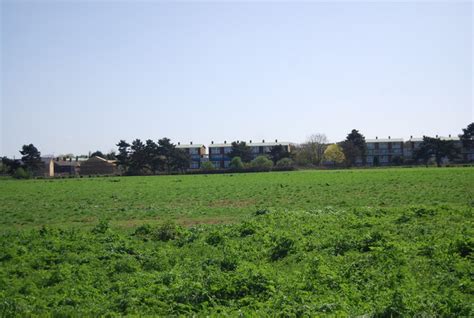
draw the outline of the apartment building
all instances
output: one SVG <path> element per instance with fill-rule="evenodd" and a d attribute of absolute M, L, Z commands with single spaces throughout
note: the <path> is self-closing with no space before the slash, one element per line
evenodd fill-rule
<path fill-rule="evenodd" d="M 176 148 L 184 150 L 184 151 L 190 155 L 191 160 L 189 169 L 198 169 L 201 167 L 201 163 L 204 161 L 206 156 L 207 156 L 206 151 L 206 147 L 202 144 L 195 144 L 194 145 L 192 141 L 188 144 L 181 144 L 179 141 L 176 147 Z"/>
<path fill-rule="evenodd" d="M 229 155 L 231 151 L 232 147 L 231 143 L 227 143 L 225 140 L 224 143 L 214 143 L 213 140 L 209 146 L 209 161 L 217 168 L 228 168 L 230 164 L 231 159 Z M 290 151 L 290 142 L 279 142 L 277 139 L 273 142 L 267 142 L 263 139 L 262 142 L 254 142 L 251 140 L 245 144 L 250 147 L 253 159 L 261 155 L 267 155 L 271 152 L 272 147 L 280 145 L 286 148 L 289 153 Z"/>
<path fill-rule="evenodd" d="M 404 147 L 404 160 L 413 160 L 415 152 L 418 150 L 423 141 L 423 138 L 414 138 L 411 135 L 409 140 L 405 142 Z M 462 147 L 462 143 L 459 137 L 450 135 L 446 137 L 447 136 L 440 136 L 436 135 L 435 138 L 439 138 L 441 140 L 453 141 L 458 148 L 462 149 L 462 156 L 464 161 L 469 161 L 474 160 L 474 156 L 472 156 L 472 159 L 469 159 L 471 154 L 469 150 Z"/>
<path fill-rule="evenodd" d="M 366 140 L 367 150 L 366 157 L 366 161 L 367 165 L 371 166 L 384 165 L 389 165 L 393 162 L 395 158 L 401 158 L 404 154 L 404 143 L 402 138 L 393 138 L 389 137 L 385 139 L 376 137 L 375 139 L 370 139 Z"/>

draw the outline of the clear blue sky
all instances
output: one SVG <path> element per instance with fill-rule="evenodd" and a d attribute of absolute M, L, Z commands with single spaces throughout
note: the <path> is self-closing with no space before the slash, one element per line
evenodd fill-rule
<path fill-rule="evenodd" d="M 313 132 L 325 133 L 331 141 L 340 141 L 353 128 L 359 129 L 367 138 L 387 136 L 407 138 L 411 135 L 457 134 L 473 120 L 473 6 L 471 2 L 404 2 L 222 3 L 79 1 L 1 1 L 1 140 L 0 155 L 19 156 L 18 150 L 24 143 L 34 143 L 43 154 L 84 153 L 95 150 L 110 151 L 120 139 L 156 139 L 166 136 L 174 141 L 204 143 L 238 140 L 279 140 L 300 142 Z"/>

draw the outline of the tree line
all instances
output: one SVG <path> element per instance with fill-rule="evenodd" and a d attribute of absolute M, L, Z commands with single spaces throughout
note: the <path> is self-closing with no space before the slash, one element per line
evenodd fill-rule
<path fill-rule="evenodd" d="M 227 154 L 231 159 L 229 169 L 238 170 L 269 170 L 273 168 L 288 169 L 295 167 L 318 167 L 322 166 L 349 167 L 356 165 L 365 165 L 367 156 L 367 145 L 364 135 L 354 128 L 344 140 L 338 143 L 330 144 L 325 134 L 313 134 L 303 144 L 293 145 L 290 152 L 282 145 L 273 146 L 267 154 L 260 155 L 255 158 L 251 147 L 242 141 L 231 143 L 231 151 Z M 115 160 L 123 175 L 151 175 L 161 173 L 185 172 L 190 166 L 191 158 L 188 152 L 176 147 L 169 138 L 164 137 L 156 142 L 150 139 L 143 141 L 136 139 L 129 143 L 122 139 L 116 144 L 118 151 L 112 151 L 106 154 L 98 150 L 90 153 L 88 157 L 98 156 L 110 160 Z M 412 164 L 422 164 L 427 165 L 432 162 L 441 167 L 445 157 L 451 161 L 461 160 L 461 154 L 462 150 L 457 142 L 428 136 L 424 136 L 423 140 L 410 159 L 406 158 L 401 154 L 392 158 L 391 165 Z M 0 173 L 13 175 L 18 178 L 27 178 L 38 173 L 44 166 L 40 152 L 33 144 L 23 145 L 20 151 L 21 161 L 5 157 L 1 158 Z M 474 122 L 465 127 L 459 136 L 462 146 L 466 149 L 474 149 Z M 208 171 L 217 169 L 210 161 L 202 161 L 201 170 Z M 380 164 L 375 156 L 373 166 Z"/>
<path fill-rule="evenodd" d="M 139 139 L 135 139 L 131 144 L 121 139 L 117 145 L 118 149 L 116 156 L 117 164 L 121 169 L 124 174 L 131 175 L 137 175 L 156 174 L 160 172 L 183 172 L 190 167 L 191 158 L 189 154 L 182 149 L 176 148 L 176 145 L 172 143 L 170 139 L 165 137 L 155 142 L 150 139 L 143 142 Z"/>
<path fill-rule="evenodd" d="M 309 166 L 334 165 L 344 167 L 350 167 L 356 165 L 366 165 L 367 151 L 367 144 L 364 136 L 358 130 L 353 129 L 346 137 L 343 141 L 333 144 L 328 144 L 325 134 L 317 134 L 310 136 L 306 142 L 295 147 L 292 151 L 292 156 L 298 166 Z M 441 166 L 444 158 L 454 161 L 462 161 L 461 157 L 462 149 L 459 144 L 452 140 L 447 140 L 435 137 L 425 136 L 417 149 L 413 153 L 411 158 L 406 158 L 401 154 L 393 157 L 390 165 L 415 164 L 421 164 L 428 165 L 432 160 L 437 166 Z M 474 123 L 470 123 L 466 128 L 462 129 L 462 134 L 458 135 L 460 139 L 462 148 L 473 150 L 474 146 Z M 373 165 L 380 165 L 375 155 Z"/>

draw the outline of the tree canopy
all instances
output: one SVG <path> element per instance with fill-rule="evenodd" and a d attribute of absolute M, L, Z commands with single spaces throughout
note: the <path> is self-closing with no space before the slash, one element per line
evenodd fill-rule
<path fill-rule="evenodd" d="M 464 147 L 471 148 L 473 148 L 474 146 L 474 122 L 472 123 L 470 123 L 465 129 L 461 129 L 463 130 L 463 134 L 459 135 L 459 139 L 460 138 L 462 142 Z"/>
<path fill-rule="evenodd" d="M 424 136 L 423 141 L 418 149 L 414 152 L 414 156 L 416 160 L 423 162 L 425 165 L 432 157 L 436 162 L 437 166 L 441 166 L 442 162 L 444 158 L 451 160 L 457 159 L 459 157 L 461 150 L 452 140 L 444 140 L 439 138 L 435 138 Z"/>
<path fill-rule="evenodd" d="M 33 144 L 28 144 L 30 145 L 24 145 L 22 146 L 22 150 L 20 150 L 22 157 L 21 159 L 24 164 L 28 169 L 32 171 L 36 171 L 40 169 L 41 165 L 42 165 L 41 154 L 38 150 Z"/>
<path fill-rule="evenodd" d="M 344 162 L 345 158 L 344 154 L 341 147 L 340 146 L 336 144 L 332 144 L 327 147 L 324 153 L 324 160 L 331 162 L 335 164 L 340 164 Z"/>
<path fill-rule="evenodd" d="M 273 146 L 270 150 L 269 156 L 270 158 L 273 162 L 275 164 L 279 161 L 284 158 L 289 158 L 290 154 L 287 149 L 287 147 L 285 147 L 282 145 L 275 145 L 277 146 Z"/>
<path fill-rule="evenodd" d="M 116 155 L 117 163 L 126 174 L 136 175 L 145 174 L 155 174 L 161 171 L 171 172 L 172 171 L 183 171 L 189 167 L 191 158 L 188 153 L 181 149 L 176 148 L 169 138 L 161 138 L 157 143 L 149 138 L 144 144 L 140 139 L 136 139 L 130 144 L 123 140 L 118 143 L 118 154 Z"/>
<path fill-rule="evenodd" d="M 253 158 L 251 149 L 245 142 L 241 141 L 242 142 L 232 142 L 231 146 L 231 150 L 229 154 L 228 154 L 230 158 L 239 157 L 240 157 L 243 162 L 250 162 Z"/>
<path fill-rule="evenodd" d="M 358 130 L 354 129 L 347 135 L 345 140 L 341 144 L 345 157 L 347 165 L 350 166 L 355 164 L 359 158 L 365 164 L 366 147 L 366 143 L 365 138 Z"/>

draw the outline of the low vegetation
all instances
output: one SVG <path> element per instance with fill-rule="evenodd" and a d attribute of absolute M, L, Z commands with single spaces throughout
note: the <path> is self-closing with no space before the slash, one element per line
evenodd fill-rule
<path fill-rule="evenodd" d="M 394 169 L 284 172 L 216 175 L 68 179 L 54 180 L 1 180 L 0 185 L 0 312 L 2 316 L 54 315 L 59 316 L 89 315 L 230 316 L 316 316 L 320 315 L 381 317 L 394 316 L 470 316 L 474 315 L 472 275 L 474 184 L 474 168 L 404 168 Z"/>

